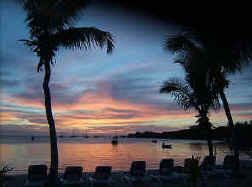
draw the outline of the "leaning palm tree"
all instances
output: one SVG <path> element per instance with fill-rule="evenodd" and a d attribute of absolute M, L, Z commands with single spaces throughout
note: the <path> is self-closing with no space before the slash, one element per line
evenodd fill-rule
<path fill-rule="evenodd" d="M 212 125 L 209 121 L 208 115 L 209 109 L 218 110 L 219 108 L 219 103 L 215 93 L 210 89 L 206 85 L 204 80 L 195 78 L 195 75 L 187 74 L 185 82 L 177 79 L 171 79 L 167 81 L 161 86 L 160 93 L 164 93 L 171 94 L 174 98 L 179 106 L 183 108 L 185 111 L 193 109 L 199 113 L 196 117 L 198 117 L 197 123 L 199 123 L 199 127 L 203 131 L 207 138 L 210 159 L 214 159 L 213 148 L 212 139 L 211 135 L 212 129 Z"/>
<path fill-rule="evenodd" d="M 89 1 L 85 0 L 32 0 L 19 0 L 27 14 L 26 19 L 27 25 L 30 31 L 30 40 L 23 40 L 27 46 L 29 46 L 33 51 L 40 58 L 37 66 L 37 70 L 39 73 L 42 69 L 44 70 L 43 91 L 44 91 L 46 115 L 48 121 L 51 147 L 51 158 L 50 175 L 51 182 L 55 182 L 56 177 L 58 173 L 58 158 L 57 139 L 54 119 L 52 114 L 51 97 L 49 85 L 51 74 L 51 66 L 55 61 L 55 54 L 60 47 L 71 49 L 88 49 L 93 46 L 97 46 L 101 48 L 107 46 L 107 53 L 111 53 L 113 49 L 113 39 L 110 33 L 98 29 L 93 27 L 86 27 L 76 28 L 72 26 L 78 17 L 80 13 L 87 5 Z"/>
<path fill-rule="evenodd" d="M 196 73 L 200 76 L 203 77 L 207 75 L 208 79 L 207 80 L 209 85 L 217 92 L 220 97 L 222 101 L 225 112 L 228 120 L 228 124 L 232 131 L 232 143 L 234 148 L 234 152 L 237 162 L 237 170 L 239 167 L 239 152 L 238 148 L 237 135 L 233 121 L 228 102 L 224 92 L 225 88 L 228 88 L 229 82 L 227 79 L 227 74 L 234 73 L 241 70 L 244 64 L 247 64 L 251 59 L 251 52 L 250 48 L 246 48 L 247 44 L 241 42 L 234 45 L 226 42 L 220 43 L 213 39 L 203 33 L 198 33 L 190 31 L 182 34 L 175 35 L 174 37 L 168 37 L 167 39 L 165 48 L 172 52 L 178 54 L 177 58 L 175 62 L 182 64 L 185 68 L 186 72 L 192 72 Z"/>

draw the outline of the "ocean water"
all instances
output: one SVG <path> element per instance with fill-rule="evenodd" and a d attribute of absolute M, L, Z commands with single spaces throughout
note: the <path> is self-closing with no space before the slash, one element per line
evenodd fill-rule
<path fill-rule="evenodd" d="M 111 145 L 111 138 L 88 138 L 77 137 L 73 138 L 58 138 L 59 160 L 59 168 L 61 173 L 66 166 L 75 165 L 79 165 L 83 167 L 85 171 L 91 172 L 94 171 L 96 166 L 101 165 L 111 165 L 113 171 L 128 171 L 130 167 L 131 162 L 135 160 L 145 160 L 147 164 L 147 169 L 157 169 L 159 166 L 160 160 L 164 158 L 173 158 L 175 162 L 175 165 L 183 166 L 184 159 L 192 156 L 193 155 L 197 155 L 201 157 L 201 159 L 208 154 L 208 149 L 206 141 L 190 140 L 163 140 L 157 139 L 157 143 L 152 143 L 152 139 L 137 139 L 119 138 L 119 145 Z M 27 136 L 28 137 L 0 137 L 0 165 L 7 164 L 14 169 L 12 173 L 19 173 L 21 174 L 27 172 L 28 165 L 35 164 L 45 164 L 50 165 L 50 146 L 48 137 L 35 137 L 35 141 L 31 141 L 31 137 Z M 216 141 L 215 144 L 217 152 L 217 164 L 222 164 L 224 156 L 231 153 L 227 145 Z M 241 159 L 251 159 L 251 150 L 246 151 L 241 151 Z M 172 145 L 172 149 L 162 149 L 161 145 L 164 142 L 168 143 Z"/>

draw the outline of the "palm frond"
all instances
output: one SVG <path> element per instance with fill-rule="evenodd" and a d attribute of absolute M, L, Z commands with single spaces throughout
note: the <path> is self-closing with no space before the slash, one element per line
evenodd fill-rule
<path fill-rule="evenodd" d="M 197 54 L 201 50 L 199 46 L 197 46 L 197 43 L 192 40 L 185 34 L 179 34 L 172 37 L 168 37 L 165 42 L 164 47 L 164 48 L 173 52 L 173 53 L 178 52 L 183 52 L 181 51 L 188 52 L 197 52 Z"/>
<path fill-rule="evenodd" d="M 92 0 L 61 0 L 57 2 L 54 7 L 53 7 L 56 12 L 56 16 L 57 16 L 59 20 L 60 18 L 62 22 L 66 24 L 71 24 L 71 22 L 77 20 L 77 17 L 78 19 L 81 12 L 82 12 L 91 1 Z"/>
<path fill-rule="evenodd" d="M 164 93 L 171 94 L 174 98 L 179 106 L 180 106 L 184 109 L 187 110 L 194 107 L 196 103 L 195 102 L 194 96 L 190 87 L 190 86 L 183 82 L 177 79 L 171 79 L 169 80 L 164 82 L 160 89 L 160 93 Z"/>
<path fill-rule="evenodd" d="M 42 17 L 43 16 L 50 16 L 50 14 L 54 14 L 55 17 L 56 15 L 56 19 L 61 19 L 62 21 L 67 23 L 70 19 L 75 19 L 80 15 L 78 15 L 82 10 L 86 8 L 86 6 L 92 1 L 90 0 L 17 0 L 29 14 L 35 11 L 39 11 Z"/>
<path fill-rule="evenodd" d="M 167 81 L 164 82 L 160 89 L 160 93 L 164 93 L 171 94 L 171 95 L 175 100 L 179 106 L 183 108 L 185 110 L 194 109 L 198 111 L 199 112 L 203 110 L 204 110 L 204 112 L 208 113 L 209 108 L 213 109 L 214 110 L 218 110 L 220 107 L 220 105 L 217 91 L 209 87 L 204 82 L 204 80 L 201 80 L 198 76 L 197 78 L 194 76 L 190 74 L 190 76 L 187 74 L 185 81 L 187 82 L 185 82 L 178 79 L 171 79 Z"/>
<path fill-rule="evenodd" d="M 24 42 L 24 44 L 31 48 L 33 48 L 38 45 L 38 42 L 36 40 L 32 40 L 22 39 L 20 40 L 18 40 Z"/>
<path fill-rule="evenodd" d="M 221 67 L 225 73 L 234 73 L 241 70 L 246 65 L 251 62 L 252 58 L 252 46 L 245 40 L 241 40 L 241 38 L 237 39 L 229 38 L 225 38 L 227 37 L 226 33 L 222 36 L 220 35 L 218 40 L 214 39 L 212 35 L 208 33 L 200 32 L 193 32 L 195 33 L 191 33 L 191 38 L 192 37 L 194 41 L 201 44 L 202 48 L 204 48 L 205 57 L 208 57 L 204 60 L 205 65 L 209 67 L 210 68 L 217 69 L 215 68 Z"/>
<path fill-rule="evenodd" d="M 165 43 L 165 49 L 170 51 L 176 54 L 174 63 L 178 63 L 181 64 L 186 71 L 187 72 L 191 72 L 201 70 L 206 67 L 204 63 L 205 61 L 205 50 L 202 46 L 202 45 L 198 40 L 198 39 L 193 38 L 193 32 L 188 32 L 190 33 L 179 34 L 172 37 L 168 37 Z"/>
<path fill-rule="evenodd" d="M 42 27 L 44 30 L 45 28 L 49 30 L 50 31 L 60 30 L 64 28 L 70 27 L 73 21 L 74 21 L 79 17 L 82 10 L 87 6 L 90 1 L 91 0 L 34 0 L 19 0 L 23 6 L 24 10 L 26 10 L 27 14 L 26 20 L 28 23 L 28 25 L 31 29 L 30 34 L 31 32 L 31 36 L 36 36 L 40 32 L 41 32 Z"/>
<path fill-rule="evenodd" d="M 182 91 L 182 92 L 184 91 L 184 87 L 185 87 L 181 80 L 173 78 L 174 79 L 169 79 L 169 80 L 164 82 L 160 89 L 160 93 L 170 93 L 176 91 Z"/>
<path fill-rule="evenodd" d="M 105 32 L 96 28 L 92 27 L 82 28 L 75 28 L 71 27 L 71 28 L 55 33 L 57 34 L 52 35 L 52 39 L 56 46 L 63 46 L 63 47 L 72 49 L 79 48 L 79 49 L 84 48 L 86 49 L 97 46 L 101 48 L 102 48 L 107 45 L 107 53 L 112 53 L 114 47 L 112 35 L 108 32 Z"/>
<path fill-rule="evenodd" d="M 40 72 L 42 69 L 43 64 L 44 65 L 43 61 L 40 57 L 40 60 L 37 66 L 37 72 Z"/>
<path fill-rule="evenodd" d="M 207 108 L 207 110 L 210 108 L 214 110 L 218 110 L 220 107 L 220 105 L 218 95 L 218 90 L 216 90 L 216 86 L 212 84 L 212 83 L 209 79 L 207 74 L 203 75 L 198 73 L 192 72 L 188 73 L 187 71 L 185 79 L 186 81 L 190 86 L 192 90 L 197 101 L 197 104 L 201 106 L 202 107 Z"/>

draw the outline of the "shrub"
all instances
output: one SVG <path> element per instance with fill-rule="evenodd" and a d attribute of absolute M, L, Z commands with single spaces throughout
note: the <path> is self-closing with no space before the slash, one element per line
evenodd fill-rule
<path fill-rule="evenodd" d="M 0 171 L 0 187 L 3 187 L 4 185 L 4 183 L 6 175 L 8 172 L 13 170 L 13 168 L 8 167 L 10 166 L 4 165 L 6 166 L 1 166 Z"/>
<path fill-rule="evenodd" d="M 190 171 L 189 184 L 190 182 L 193 186 L 197 186 L 197 183 L 200 178 L 200 169 L 199 165 L 200 157 L 201 156 L 195 155 L 196 156 L 192 155 L 192 158 L 189 160 L 188 167 Z"/>

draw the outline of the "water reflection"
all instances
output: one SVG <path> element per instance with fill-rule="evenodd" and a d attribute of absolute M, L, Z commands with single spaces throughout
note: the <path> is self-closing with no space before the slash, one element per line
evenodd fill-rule
<path fill-rule="evenodd" d="M 158 168 L 160 160 L 164 158 L 175 158 L 175 165 L 183 165 L 184 159 L 190 157 L 194 154 L 198 154 L 202 158 L 208 154 L 208 148 L 205 141 L 172 140 L 168 141 L 172 145 L 172 149 L 162 149 L 160 141 L 154 144 L 148 139 L 120 139 L 119 144 L 117 145 L 112 145 L 110 139 L 94 139 L 90 138 L 88 139 L 77 139 L 73 140 L 69 139 L 62 140 L 59 144 L 59 165 L 61 172 L 66 166 L 73 165 L 79 165 L 83 167 L 85 171 L 94 171 L 97 165 L 111 165 L 114 170 L 119 170 L 128 171 L 133 160 L 146 160 L 147 164 L 147 168 Z M 3 143 L 1 145 L 1 160 L 10 164 L 17 170 L 25 171 L 29 164 L 47 164 L 49 167 L 50 159 L 50 147 L 48 142 L 44 141 L 38 141 L 34 143 L 23 142 L 17 141 L 19 142 Z M 222 163 L 225 155 L 230 153 L 229 148 L 224 144 L 215 142 L 217 153 L 217 162 L 218 164 Z M 248 154 L 252 153 L 248 151 L 240 153 L 242 158 L 249 158 Z"/>
<path fill-rule="evenodd" d="M 199 152 L 201 152 L 203 148 L 204 144 L 200 143 L 189 143 L 190 148 L 194 151 Z"/>

